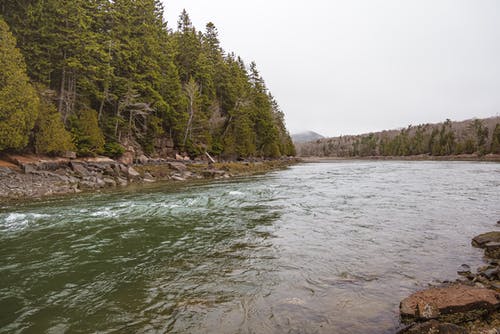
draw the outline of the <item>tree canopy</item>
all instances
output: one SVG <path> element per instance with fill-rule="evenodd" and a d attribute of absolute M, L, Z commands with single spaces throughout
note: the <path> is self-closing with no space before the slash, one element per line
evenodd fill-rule
<path fill-rule="evenodd" d="M 122 150 L 132 148 L 137 152 L 153 155 L 165 154 L 165 143 L 173 143 L 172 150 L 196 156 L 205 152 L 231 159 L 254 156 L 271 157 L 294 154 L 294 147 L 285 126 L 283 113 L 266 86 L 254 62 L 248 66 L 235 54 L 225 52 L 221 47 L 216 26 L 209 21 L 203 32 L 195 29 L 185 9 L 181 14 L 175 31 L 167 26 L 163 16 L 164 10 L 159 0 L 22 0 L 16 1 L 0 0 L 0 14 L 10 26 L 12 34 L 8 32 L 7 24 L 2 21 L 2 70 L 9 71 L 9 80 L 16 80 L 15 93 L 32 102 L 23 109 L 16 108 L 13 102 L 18 97 L 0 98 L 2 117 L 16 110 L 24 116 L 11 117 L 24 125 L 15 128 L 20 132 L 14 136 L 0 130 L 0 150 L 22 148 L 29 144 L 29 136 L 41 128 L 35 126 L 38 109 L 37 95 L 29 81 L 52 93 L 52 99 L 47 102 L 55 107 L 66 131 L 70 132 L 79 154 L 106 154 L 113 156 Z M 45 112 L 43 126 L 50 124 L 59 128 L 42 133 L 60 133 L 60 124 Z M 3 144 L 7 137 L 18 137 L 15 142 Z M 34 135 L 41 144 L 44 134 Z M 3 38 L 9 38 L 9 43 L 3 43 Z M 59 138 L 68 138 L 65 133 Z"/>

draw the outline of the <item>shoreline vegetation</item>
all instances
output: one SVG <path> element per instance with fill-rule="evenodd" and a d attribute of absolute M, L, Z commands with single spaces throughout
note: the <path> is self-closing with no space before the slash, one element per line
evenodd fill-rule
<path fill-rule="evenodd" d="M 284 168 L 298 162 L 297 158 L 265 159 L 249 159 L 242 161 L 234 161 L 210 163 L 204 160 L 191 160 L 187 157 L 179 156 L 175 159 L 152 159 L 145 156 L 141 156 L 133 162 L 126 162 L 105 157 L 79 158 L 48 157 L 24 155 L 5 155 L 0 158 L 0 202 L 14 200 L 26 200 L 57 195 L 66 195 L 128 186 L 132 184 L 145 184 L 160 181 L 166 181 L 179 182 L 200 179 L 226 179 L 263 173 Z"/>
<path fill-rule="evenodd" d="M 487 162 L 500 162 L 500 154 L 489 154 L 485 155 L 471 154 L 451 155 L 443 156 L 436 156 L 425 154 L 420 155 L 400 156 L 385 156 L 341 157 L 333 156 L 329 157 L 325 156 L 303 156 L 299 157 L 301 161 L 308 163 L 342 161 L 464 161 Z"/>
<path fill-rule="evenodd" d="M 484 258 L 485 265 L 480 267 L 474 272 L 469 265 L 464 264 L 458 268 L 457 275 L 462 276 L 454 281 L 446 281 L 414 293 L 401 301 L 400 306 L 400 315 L 403 324 L 408 325 L 397 333 L 400 334 L 454 333 L 473 334 L 493 334 L 499 332 L 500 322 L 500 231 L 494 231 L 475 236 L 472 241 L 472 246 L 484 250 Z M 496 225 L 500 225 L 500 220 Z"/>
<path fill-rule="evenodd" d="M 431 157 L 436 160 L 479 160 L 485 157 L 494 157 L 500 154 L 500 116 L 487 118 L 458 121 L 452 121 L 448 119 L 443 123 L 413 125 L 397 130 L 387 130 L 357 135 L 351 135 L 319 139 L 306 142 L 295 142 L 297 156 L 310 157 L 371 158 L 376 157 L 380 159 L 386 157 L 392 160 L 394 156 L 411 160 L 415 160 L 421 157 Z"/>

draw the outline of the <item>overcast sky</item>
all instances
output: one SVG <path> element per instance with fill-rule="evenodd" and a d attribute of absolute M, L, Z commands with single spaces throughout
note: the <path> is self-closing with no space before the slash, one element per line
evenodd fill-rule
<path fill-rule="evenodd" d="M 454 120 L 500 115 L 500 0 L 310 0 L 306 1 L 264 0 L 243 1 L 231 0 L 163 0 L 170 28 L 175 28 L 179 12 L 185 7 L 197 29 L 203 30 L 207 22 L 212 21 L 218 29 L 222 46 L 226 51 L 233 51 L 249 63 L 254 60 L 271 91 L 276 97 L 285 113 L 288 128 L 292 133 L 302 130 L 313 130 L 328 136 L 363 133 L 371 131 L 403 127 L 412 124 L 443 121 L 447 118 Z"/>

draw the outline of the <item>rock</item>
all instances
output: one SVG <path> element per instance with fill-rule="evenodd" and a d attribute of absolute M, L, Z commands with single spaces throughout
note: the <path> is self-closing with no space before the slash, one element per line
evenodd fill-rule
<path fill-rule="evenodd" d="M 178 162 L 171 162 L 169 163 L 168 164 L 169 168 L 170 168 L 174 170 L 179 172 L 183 172 L 187 170 L 187 166 L 185 164 Z"/>
<path fill-rule="evenodd" d="M 155 180 L 153 176 L 148 172 L 146 172 L 145 174 L 144 172 L 144 177 L 143 181 L 146 182 L 150 182 L 148 183 L 155 182 Z"/>
<path fill-rule="evenodd" d="M 110 187 L 115 187 L 117 183 L 116 182 L 116 181 L 110 178 L 104 178 L 102 179 L 105 185 L 105 186 Z"/>
<path fill-rule="evenodd" d="M 472 242 L 472 246 L 480 248 L 484 248 L 487 243 L 494 242 L 500 242 L 500 231 L 493 231 L 495 232 L 490 232 L 479 235 L 473 238 Z"/>
<path fill-rule="evenodd" d="M 140 178 L 140 174 L 132 167 L 128 167 L 127 171 L 127 175 L 129 178 L 130 179 L 136 179 Z"/>
<path fill-rule="evenodd" d="M 458 274 L 462 276 L 468 276 L 471 272 L 471 268 L 470 266 L 466 264 L 462 264 L 457 271 Z"/>
<path fill-rule="evenodd" d="M 490 268 L 482 272 L 481 271 L 481 275 L 485 277 L 489 280 L 494 280 L 498 278 L 499 270 L 498 266 L 493 268 Z"/>
<path fill-rule="evenodd" d="M 128 181 L 125 179 L 120 177 L 118 178 L 117 179 L 117 184 L 120 186 L 126 186 L 128 185 Z"/>
<path fill-rule="evenodd" d="M 181 155 L 177 154 L 175 156 L 176 161 L 177 160 L 184 160 L 184 159 Z"/>
<path fill-rule="evenodd" d="M 456 323 L 465 320 L 476 319 L 500 306 L 500 294 L 490 289 L 472 287 L 464 284 L 454 284 L 449 286 L 436 288 L 430 288 L 413 294 L 402 301 L 400 305 L 400 313 L 403 318 L 422 319 L 422 312 L 425 311 L 428 304 L 433 314 L 438 311 L 440 320 Z M 423 311 L 418 309 L 420 304 L 424 306 L 420 306 Z"/>
<path fill-rule="evenodd" d="M 431 320 L 426 322 L 413 325 L 399 332 L 401 334 L 405 333 L 410 334 L 466 334 L 468 333 L 466 329 L 462 327 L 453 324 L 447 323 L 441 323 L 435 320 Z"/>
<path fill-rule="evenodd" d="M 85 176 L 89 175 L 89 172 L 83 164 L 72 161 L 71 163 L 70 161 L 70 166 L 73 171 L 81 175 L 81 176 Z"/>
<path fill-rule="evenodd" d="M 69 159 L 76 159 L 77 157 L 76 152 L 72 151 L 65 151 L 62 155 L 62 157 Z"/>
<path fill-rule="evenodd" d="M 132 151 L 127 151 L 117 160 L 121 163 L 126 165 L 130 165 L 133 164 L 134 154 Z"/>
<path fill-rule="evenodd" d="M 32 164 L 22 164 L 21 167 L 24 173 L 27 174 L 35 172 L 37 169 L 36 165 Z"/>
<path fill-rule="evenodd" d="M 142 164 L 146 164 L 148 163 L 150 159 L 144 155 L 141 155 L 138 159 L 138 161 Z"/>
<path fill-rule="evenodd" d="M 500 242 L 496 242 L 492 241 L 492 242 L 485 243 L 483 247 L 485 248 L 485 255 L 490 258 L 496 259 L 500 259 Z"/>
<path fill-rule="evenodd" d="M 176 175 L 173 175 L 171 178 L 172 180 L 177 181 L 185 181 L 185 179 L 180 176 Z"/>
<path fill-rule="evenodd" d="M 439 318 L 440 313 L 439 309 L 435 303 L 431 302 L 422 301 L 418 301 L 417 304 L 417 312 L 418 318 L 423 319 L 435 319 Z"/>
<path fill-rule="evenodd" d="M 123 164 L 119 164 L 118 167 L 119 174 L 121 174 L 127 176 L 128 174 L 128 168 L 127 166 Z"/>

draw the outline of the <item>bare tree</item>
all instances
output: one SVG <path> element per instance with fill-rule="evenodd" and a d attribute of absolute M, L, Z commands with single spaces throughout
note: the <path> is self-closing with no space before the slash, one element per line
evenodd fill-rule
<path fill-rule="evenodd" d="M 194 116 L 195 110 L 195 101 L 200 93 L 200 87 L 193 78 L 189 78 L 191 79 L 184 85 L 184 90 L 189 100 L 189 118 L 187 123 L 183 142 L 183 146 L 185 146 L 187 141 L 188 136 L 191 132 L 192 124 Z"/>

